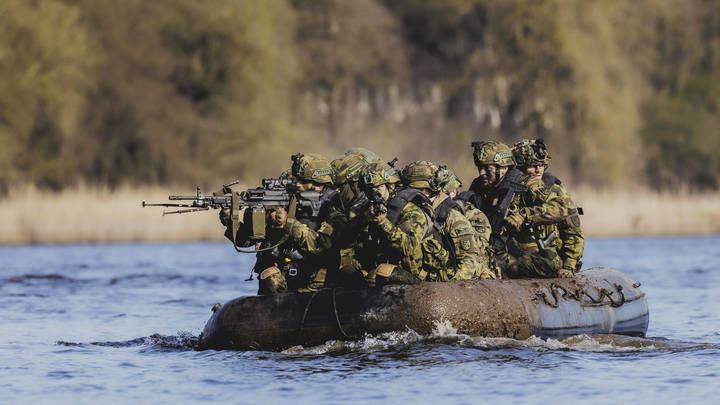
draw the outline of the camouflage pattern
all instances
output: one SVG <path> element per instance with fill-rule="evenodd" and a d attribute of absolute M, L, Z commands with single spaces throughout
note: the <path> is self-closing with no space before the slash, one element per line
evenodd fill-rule
<path fill-rule="evenodd" d="M 489 141 L 472 142 L 474 162 L 476 166 L 485 165 L 511 166 L 515 165 L 512 152 L 508 146 L 501 142 Z"/>
<path fill-rule="evenodd" d="M 427 238 L 423 241 L 424 263 L 424 268 L 428 273 L 428 280 L 444 281 L 465 280 L 476 278 L 495 278 L 484 253 L 478 242 L 475 230 L 462 211 L 462 205 L 456 202 L 457 208 L 450 209 L 447 217 L 433 236 Z M 443 202 L 448 201 L 449 196 L 441 192 L 436 198 L 433 204 L 433 208 L 436 212 Z"/>
<path fill-rule="evenodd" d="M 500 269 L 496 266 L 492 249 L 490 244 L 491 226 L 487 216 L 470 201 L 464 201 L 460 195 L 457 200 L 463 204 L 465 216 L 473 227 L 475 239 L 480 251 L 480 258 L 481 264 L 489 271 L 480 273 L 484 274 L 490 278 L 500 278 Z"/>
<path fill-rule="evenodd" d="M 516 239 L 519 249 L 523 251 L 540 251 L 535 240 L 544 240 L 555 231 L 559 238 L 550 244 L 551 252 L 543 252 L 549 256 L 558 256 L 560 261 L 560 267 L 570 270 L 574 273 L 579 271 L 584 248 L 584 237 L 581 229 L 577 206 L 561 184 L 553 184 L 549 190 L 549 195 L 546 203 L 538 206 L 527 207 L 519 211 L 521 216 L 533 227 L 524 226 Z"/>
<path fill-rule="evenodd" d="M 324 287 L 327 280 L 331 285 L 337 277 L 337 272 L 340 266 L 340 258 L 339 247 L 336 241 L 337 234 L 341 233 L 347 221 L 342 206 L 335 198 L 340 199 L 335 190 L 325 189 L 322 193 L 323 206 L 320 211 L 320 217 L 315 219 L 310 223 L 292 218 L 287 218 L 284 225 L 283 230 L 290 238 L 291 243 L 304 258 L 307 263 L 305 267 L 311 269 L 307 285 L 302 287 L 298 291 L 302 292 L 309 291 L 315 291 Z"/>
<path fill-rule="evenodd" d="M 421 189 L 425 188 L 435 192 L 439 192 L 441 187 L 437 177 L 438 167 L 430 161 L 416 161 L 407 165 L 401 172 L 401 177 L 405 186 L 412 188 Z"/>
<path fill-rule="evenodd" d="M 531 191 L 519 197 L 513 216 L 522 218 L 521 225 L 515 229 L 507 229 L 511 236 L 508 241 L 508 251 L 515 252 L 513 261 L 511 257 L 503 269 L 503 274 L 510 278 L 541 277 L 541 278 L 558 277 L 558 272 L 562 269 L 564 260 L 560 253 L 563 244 L 560 237 L 559 225 L 563 223 L 572 222 L 570 212 L 574 204 L 562 187 L 554 184 L 550 189 L 545 189 L 541 179 L 532 177 L 526 181 L 537 191 L 537 182 L 541 183 L 543 190 L 535 193 Z M 547 240 L 553 232 L 559 237 L 542 248 L 539 242 Z M 579 219 L 575 230 L 580 236 L 581 247 L 584 240 L 579 232 Z M 568 258 L 568 263 L 577 264 L 573 259 Z M 576 246 L 568 248 L 575 252 Z"/>
<path fill-rule="evenodd" d="M 559 221 L 567 219 L 562 215 L 570 211 L 562 208 L 565 202 L 556 192 L 547 188 L 541 179 L 526 175 L 513 168 L 505 176 L 499 185 L 494 187 L 482 187 L 479 180 L 474 181 L 470 188 L 475 195 L 468 201 L 489 216 L 495 214 L 495 207 L 503 198 L 506 191 L 505 184 L 511 181 L 524 186 L 525 192 L 516 195 L 511 205 L 513 213 L 506 218 L 504 229 L 492 229 L 493 234 L 504 235 L 508 243 L 502 250 L 490 249 L 495 269 L 500 269 L 502 278 L 556 277 L 563 264 L 558 251 L 560 242 L 556 241 L 547 249 L 539 249 L 537 241 L 547 239 L 546 229 L 533 224 L 531 228 L 523 225 L 528 215 L 535 220 L 543 215 L 547 216 L 546 221 Z"/>
<path fill-rule="evenodd" d="M 361 287 L 359 280 L 368 278 L 372 269 L 382 263 L 382 255 L 378 245 L 379 236 L 371 233 L 369 227 L 369 207 L 365 205 L 367 201 L 363 192 L 345 212 L 349 222 L 343 235 L 339 236 L 338 241 L 340 248 L 340 266 L 344 281 L 348 282 L 347 287 Z M 389 189 L 383 186 L 401 181 L 399 175 L 395 169 L 383 161 L 369 163 L 361 169 L 356 184 L 359 190 L 365 190 L 376 189 L 386 201 L 389 197 Z M 358 212 L 362 209 L 366 212 Z"/>
<path fill-rule="evenodd" d="M 323 156 L 316 154 L 297 154 L 292 156 L 293 163 L 292 168 L 292 174 L 298 181 L 307 182 L 332 186 L 335 181 L 335 173 L 328 160 Z"/>
<path fill-rule="evenodd" d="M 432 208 L 429 201 L 418 204 L 409 201 L 403 208 L 396 226 L 384 215 L 379 215 L 373 219 L 373 225 L 379 232 L 383 239 L 378 242 L 383 248 L 384 258 L 390 263 L 399 265 L 414 276 L 422 280 L 427 276 L 427 272 L 423 269 L 423 257 L 422 242 L 429 233 L 432 222 Z"/>
<path fill-rule="evenodd" d="M 520 216 L 526 221 L 535 226 L 530 227 L 537 235 L 530 235 L 533 240 L 542 240 L 555 231 L 559 239 L 553 243 L 553 248 L 560 258 L 564 276 L 569 276 L 580 270 L 582 256 L 584 248 L 584 237 L 581 230 L 578 208 L 558 179 L 546 171 L 541 178 L 548 191 L 548 204 L 532 207 L 522 211 Z M 542 138 L 535 140 L 524 140 L 515 144 L 513 148 L 514 157 L 521 170 L 527 166 L 548 166 L 551 157 Z M 522 249 L 529 250 L 531 246 L 526 237 L 519 242 Z M 525 231 L 532 234 L 531 230 Z"/>
<path fill-rule="evenodd" d="M 345 155 L 355 154 L 363 157 L 366 162 L 370 163 L 381 162 L 382 160 L 377 154 L 365 148 L 361 147 L 355 147 L 348 149 L 345 153 Z"/>
<path fill-rule="evenodd" d="M 369 164 L 360 171 L 359 182 L 360 189 L 366 190 L 372 188 L 378 187 L 385 184 L 390 184 L 399 183 L 401 180 L 400 175 L 396 169 L 385 162 L 375 162 Z"/>
<path fill-rule="evenodd" d="M 335 174 L 335 182 L 334 187 L 339 190 L 344 205 L 347 209 L 354 204 L 363 195 L 358 184 L 361 172 L 368 164 L 373 163 L 367 159 L 375 159 L 371 156 L 366 158 L 363 154 L 357 153 L 351 153 L 349 151 L 342 155 L 331 161 L 331 166 L 334 170 Z M 372 155 L 376 156 L 371 152 Z"/>
<path fill-rule="evenodd" d="M 514 159 L 518 167 L 543 165 L 546 166 L 550 163 L 551 157 L 543 140 L 542 139 L 530 140 L 525 140 L 515 143 L 512 149 Z"/>
<path fill-rule="evenodd" d="M 462 187 L 462 181 L 458 178 L 456 174 L 445 165 L 440 165 L 442 166 L 438 166 L 438 170 L 436 176 L 442 192 L 449 195 L 452 191 Z"/>

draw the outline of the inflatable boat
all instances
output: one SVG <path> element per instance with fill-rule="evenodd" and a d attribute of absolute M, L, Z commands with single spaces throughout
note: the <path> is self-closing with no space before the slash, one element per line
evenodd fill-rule
<path fill-rule="evenodd" d="M 335 339 L 349 340 L 386 332 L 411 330 L 424 335 L 430 334 L 439 323 L 450 323 L 459 333 L 472 336 L 501 337 L 524 339 L 534 336 L 543 337 L 560 337 L 581 334 L 620 334 L 644 337 L 649 321 L 648 304 L 639 284 L 618 270 L 607 268 L 592 268 L 580 272 L 572 279 L 475 280 L 443 283 L 428 282 L 412 285 L 402 285 L 360 290 L 327 289 L 311 293 L 296 293 L 265 296 L 239 297 L 215 308 L 200 337 L 199 348 L 221 350 L 279 350 L 298 345 L 311 346 Z"/>

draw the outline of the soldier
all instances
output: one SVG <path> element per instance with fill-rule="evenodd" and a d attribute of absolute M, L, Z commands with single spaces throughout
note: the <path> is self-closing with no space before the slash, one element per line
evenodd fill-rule
<path fill-rule="evenodd" d="M 290 241 L 303 258 L 303 263 L 293 272 L 289 272 L 285 275 L 290 285 L 295 285 L 298 292 L 317 291 L 325 286 L 327 276 L 329 285 L 334 283 L 339 262 L 339 251 L 334 239 L 341 232 L 346 222 L 344 211 L 339 193 L 332 188 L 334 181 L 334 172 L 327 159 L 317 154 L 293 154 L 292 176 L 297 180 L 298 191 L 316 191 L 320 193 L 320 208 L 318 217 L 303 220 L 289 217 L 286 210 L 281 207 L 270 212 L 269 221 L 271 226 L 289 236 Z"/>
<path fill-rule="evenodd" d="M 531 237 L 524 240 L 525 245 L 524 250 L 531 250 L 545 245 L 538 246 L 537 241 L 547 241 L 555 232 L 557 239 L 549 242 L 547 248 L 556 252 L 562 260 L 562 266 L 557 275 L 563 278 L 572 277 L 581 267 L 581 262 L 584 246 L 584 237 L 581 230 L 579 217 L 580 211 L 558 178 L 546 171 L 551 158 L 542 139 L 520 141 L 514 145 L 513 150 L 514 158 L 519 169 L 528 175 L 542 180 L 545 186 L 549 190 L 551 199 L 559 203 L 543 210 L 536 207 L 519 210 L 513 214 L 515 223 L 526 223 L 525 230 L 520 234 Z"/>
<path fill-rule="evenodd" d="M 389 200 L 386 211 L 378 207 L 373 207 L 371 211 L 371 219 L 370 232 L 376 232 L 379 236 L 379 246 L 382 246 L 382 259 L 385 263 L 379 265 L 375 272 L 376 282 L 378 286 L 386 284 L 403 284 L 416 283 L 426 279 L 427 271 L 423 269 L 423 240 L 431 234 L 433 212 L 431 196 L 439 189 L 436 177 L 437 167 L 429 161 L 417 161 L 411 163 L 404 168 L 401 175 L 406 187 L 398 191 L 393 198 Z"/>
<path fill-rule="evenodd" d="M 340 192 L 343 203 L 346 209 L 356 203 L 363 194 L 358 185 L 360 173 L 368 164 L 383 161 L 375 153 L 363 148 L 351 148 L 342 155 L 338 157 L 331 162 L 331 166 L 335 172 L 335 182 L 334 187 Z"/>
<path fill-rule="evenodd" d="M 495 266 L 501 270 L 503 278 L 537 277 L 557 277 L 563 263 L 558 255 L 544 249 L 538 251 L 539 245 L 527 251 L 528 245 L 523 243 L 525 236 L 521 231 L 525 217 L 513 213 L 524 212 L 530 208 L 544 212 L 555 210 L 560 204 L 546 189 L 541 179 L 527 175 L 516 169 L 513 154 L 508 146 L 500 142 L 489 141 L 485 142 L 473 142 L 474 159 L 479 175 L 470 186 L 471 193 L 464 197 L 487 215 L 491 225 L 491 233 L 490 240 Z"/>
<path fill-rule="evenodd" d="M 332 244 L 331 237 L 333 229 L 341 229 L 344 222 L 344 215 L 336 192 L 329 187 L 333 183 L 332 171 L 327 160 L 317 155 L 304 156 L 299 154 L 293 157 L 294 164 L 291 170 L 284 171 L 280 178 L 290 178 L 297 181 L 296 185 L 299 191 L 315 190 L 321 193 L 320 215 L 315 219 L 301 213 L 297 218 L 288 218 L 285 208 L 267 209 L 266 214 L 267 227 L 265 240 L 258 246 L 260 250 L 253 271 L 260 274 L 258 295 L 297 291 L 302 292 L 316 290 L 323 287 L 327 269 L 337 267 L 333 260 L 337 258 L 337 254 L 332 254 Z M 240 246 L 252 246 L 253 242 L 250 237 L 252 233 L 252 227 L 246 211 L 234 241 L 232 235 L 232 227 L 230 219 L 230 210 L 222 210 L 220 214 L 220 222 L 227 227 L 225 236 Z"/>
<path fill-rule="evenodd" d="M 341 272 L 349 283 L 348 287 L 375 286 L 375 270 L 384 260 L 383 248 L 380 244 L 382 237 L 377 227 L 369 227 L 369 216 L 373 210 L 382 211 L 387 203 L 396 184 L 400 182 L 400 176 L 396 169 L 383 161 L 368 164 L 360 173 L 358 187 L 363 193 L 356 203 L 348 209 L 348 223 L 340 242 L 345 248 L 341 250 Z"/>
<path fill-rule="evenodd" d="M 464 280 L 475 278 L 494 278 L 494 274 L 490 269 L 484 250 L 478 243 L 478 238 L 473 227 L 464 214 L 464 206 L 461 201 L 454 200 L 461 182 L 453 172 L 445 166 L 439 166 L 436 176 L 439 188 L 439 192 L 434 196 L 432 206 L 434 211 L 433 222 L 434 231 L 433 236 L 423 241 L 424 257 L 424 269 L 428 271 L 428 280 L 447 281 Z M 446 256 L 445 264 L 436 259 Z"/>
<path fill-rule="evenodd" d="M 288 291 L 287 279 L 281 273 L 290 271 L 291 267 L 297 268 L 298 262 L 302 259 L 296 249 L 290 243 L 284 243 L 282 232 L 271 227 L 266 227 L 264 240 L 256 245 L 256 262 L 253 267 L 252 272 L 259 274 L 258 295 L 274 294 Z M 253 230 L 250 210 L 242 209 L 239 216 L 240 217 L 239 226 L 234 238 L 230 208 L 219 211 L 219 218 L 222 225 L 226 227 L 224 236 L 239 247 L 251 247 L 256 243 L 252 238 Z M 280 179 L 292 179 L 292 171 L 288 169 L 281 173 Z M 269 223 L 272 210 L 266 210 L 265 215 L 265 222 Z"/>

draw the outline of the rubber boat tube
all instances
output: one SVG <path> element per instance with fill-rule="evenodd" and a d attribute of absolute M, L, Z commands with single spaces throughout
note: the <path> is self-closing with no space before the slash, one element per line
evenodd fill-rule
<path fill-rule="evenodd" d="M 311 293 L 242 297 L 231 300 L 213 313 L 200 337 L 199 349 L 234 350 L 278 350 L 297 345 L 317 345 L 333 339 L 355 339 L 364 335 L 411 329 L 426 336 L 441 322 L 449 322 L 460 333 L 472 336 L 503 337 L 525 339 L 533 335 L 540 337 L 560 337 L 581 334 L 620 334 L 644 337 L 649 321 L 648 308 L 644 293 L 638 289 L 639 285 L 618 270 L 607 268 L 592 268 L 581 272 L 571 279 L 477 280 L 441 283 L 434 282 L 360 290 L 329 289 Z"/>

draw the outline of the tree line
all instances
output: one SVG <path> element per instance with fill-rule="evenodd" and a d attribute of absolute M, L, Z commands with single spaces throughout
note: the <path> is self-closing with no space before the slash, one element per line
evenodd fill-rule
<path fill-rule="evenodd" d="M 710 0 L 657 0 L 582 2 L 567 0 L 266 0 L 153 0 L 4 0 L 0 10 L 0 194 L 22 183 L 57 190 L 80 183 L 115 187 L 122 184 L 217 184 L 220 179 L 278 174 L 288 165 L 290 153 L 307 150 L 333 155 L 350 146 L 362 145 L 411 159 L 426 158 L 471 168 L 470 141 L 493 138 L 508 143 L 524 138 L 544 137 L 550 146 L 554 170 L 573 183 L 604 187 L 646 185 L 659 190 L 717 190 L 720 176 L 720 4 Z"/>

